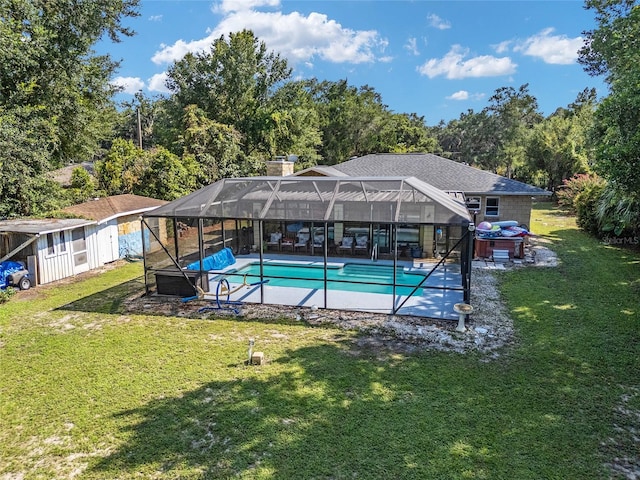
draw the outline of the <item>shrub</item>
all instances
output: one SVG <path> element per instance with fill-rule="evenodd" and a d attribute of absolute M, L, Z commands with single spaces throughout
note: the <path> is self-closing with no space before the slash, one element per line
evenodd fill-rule
<path fill-rule="evenodd" d="M 7 289 L 0 289 L 0 304 L 3 304 L 9 301 L 12 296 L 15 295 L 16 291 L 12 288 L 10 287 L 5 288 Z"/>
<path fill-rule="evenodd" d="M 578 226 L 587 232 L 598 237 L 602 236 L 598 212 L 598 207 L 605 184 L 602 182 L 598 183 L 594 183 L 586 187 L 575 196 L 573 203 L 576 214 L 576 222 Z"/>
<path fill-rule="evenodd" d="M 569 179 L 563 180 L 563 185 L 557 189 L 557 195 L 558 205 L 562 208 L 573 214 L 577 214 L 577 206 L 575 201 L 577 196 L 583 192 L 589 190 L 598 185 L 602 185 L 606 182 L 595 174 L 577 174 Z"/>
<path fill-rule="evenodd" d="M 603 191 L 600 197 L 597 214 L 600 221 L 601 231 L 612 233 L 616 236 L 634 236 L 640 231 L 640 193 L 630 194 L 623 191 L 613 182 L 609 182 Z"/>

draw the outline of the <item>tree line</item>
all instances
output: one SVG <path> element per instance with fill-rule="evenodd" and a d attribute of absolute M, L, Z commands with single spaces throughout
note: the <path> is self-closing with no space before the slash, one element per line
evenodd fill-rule
<path fill-rule="evenodd" d="M 580 61 L 591 75 L 604 75 L 611 90 L 606 98 L 598 101 L 594 89 L 584 89 L 573 102 L 544 117 L 527 85 L 498 88 L 481 111 L 465 111 L 457 119 L 430 127 L 422 115 L 392 112 L 372 86 L 350 86 L 347 81 L 294 80 L 288 62 L 248 30 L 217 38 L 205 52 L 191 53 L 170 65 L 167 76 L 168 95 L 151 97 L 138 92 L 129 103 L 116 105 L 113 99 L 117 90 L 108 82 L 119 65 L 107 55 L 97 55 L 92 49 L 105 35 L 115 42 L 135 33 L 122 26 L 124 18 L 138 15 L 139 0 L 94 0 L 90 3 L 11 0 L 0 5 L 0 169 L 0 216 L 44 215 L 58 208 L 96 196 L 133 193 L 171 200 L 225 177 L 264 175 L 265 161 L 286 153 L 298 155 L 297 170 L 315 165 L 334 165 L 355 156 L 385 152 L 430 152 L 557 192 L 563 202 L 585 218 L 585 204 L 596 233 L 637 231 L 640 218 L 640 173 L 638 157 L 640 150 L 640 98 L 637 84 L 639 7 L 631 0 L 588 0 L 584 6 L 594 11 L 599 28 L 586 33 L 587 41 L 580 53 Z M 62 188 L 47 175 L 52 169 L 87 160 L 96 160 L 93 176 L 80 168 L 74 170 L 70 188 Z"/>

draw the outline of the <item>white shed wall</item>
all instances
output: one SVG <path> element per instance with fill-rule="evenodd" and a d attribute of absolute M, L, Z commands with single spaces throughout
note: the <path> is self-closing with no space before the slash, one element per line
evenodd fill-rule
<path fill-rule="evenodd" d="M 117 223 L 109 225 L 91 225 L 83 227 L 85 232 L 87 264 L 79 266 L 74 266 L 74 261 L 71 230 L 65 231 L 64 236 L 64 246 L 62 246 L 59 231 L 53 234 L 55 247 L 55 251 L 52 255 L 48 250 L 47 235 L 43 235 L 36 241 L 38 265 L 38 284 L 44 284 L 63 279 L 85 271 L 97 268 L 118 258 L 113 258 L 114 248 L 117 255 Z"/>
<path fill-rule="evenodd" d="M 73 269 L 72 256 L 70 250 L 70 241 L 65 242 L 67 246 L 66 252 L 57 251 L 53 256 L 48 254 L 47 235 L 43 235 L 37 239 L 38 278 L 37 281 L 40 284 L 45 284 L 68 277 L 73 275 Z"/>
<path fill-rule="evenodd" d="M 87 246 L 87 254 L 89 269 L 94 269 L 104 265 L 105 262 L 102 262 L 100 251 L 110 249 L 111 246 L 100 243 L 101 237 L 99 232 L 103 226 L 90 225 L 85 227 L 85 235 Z"/>
<path fill-rule="evenodd" d="M 98 260 L 100 265 L 117 260 L 119 256 L 118 235 L 118 225 L 117 220 L 114 219 L 97 227 L 97 241 L 99 257 Z"/>

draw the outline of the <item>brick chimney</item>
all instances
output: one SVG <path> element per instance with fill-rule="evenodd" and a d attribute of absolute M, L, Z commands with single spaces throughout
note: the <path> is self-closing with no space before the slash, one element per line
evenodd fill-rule
<path fill-rule="evenodd" d="M 288 176 L 294 174 L 294 161 L 289 161 L 287 157 L 281 156 L 283 157 L 277 156 L 275 160 L 269 161 L 266 162 L 267 172 L 267 176 Z"/>

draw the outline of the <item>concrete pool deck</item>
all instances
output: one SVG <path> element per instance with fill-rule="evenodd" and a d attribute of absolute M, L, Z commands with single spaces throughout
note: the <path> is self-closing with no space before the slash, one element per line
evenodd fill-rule
<path fill-rule="evenodd" d="M 430 276 L 424 286 L 433 288 L 421 288 L 422 293 L 418 292 L 408 299 L 396 314 L 418 316 L 439 319 L 458 320 L 458 315 L 453 309 L 454 304 L 463 302 L 463 290 L 451 290 L 451 288 L 461 288 L 462 281 L 459 265 L 443 264 Z M 237 289 L 242 284 L 230 282 L 230 300 L 236 302 L 296 306 L 310 308 L 325 308 L 325 290 L 299 287 L 284 287 L 272 286 L 267 283 Z M 394 300 L 392 295 L 335 290 L 326 290 L 326 308 L 330 309 L 393 314 Z M 263 256 L 263 262 L 323 264 L 323 258 L 316 256 L 292 256 L 273 254 Z M 393 260 L 378 260 L 374 262 L 368 259 L 337 257 L 328 257 L 327 263 L 333 265 L 342 265 L 346 263 L 393 265 Z M 408 271 L 427 274 L 435 265 L 427 262 L 398 261 L 397 266 L 405 267 Z M 259 256 L 255 254 L 236 257 L 236 263 L 224 270 L 230 272 L 240 269 L 248 264 L 259 261 Z M 220 274 L 211 274 L 209 280 L 211 292 L 204 297 L 210 300 L 215 300 L 215 292 Z M 395 306 L 400 304 L 408 297 L 401 295 L 395 295 Z M 225 295 L 220 301 L 227 300 Z"/>

